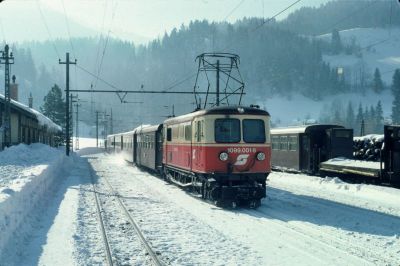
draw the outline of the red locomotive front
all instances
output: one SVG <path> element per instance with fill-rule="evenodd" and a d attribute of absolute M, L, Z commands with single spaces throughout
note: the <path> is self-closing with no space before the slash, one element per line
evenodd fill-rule
<path fill-rule="evenodd" d="M 259 206 L 261 198 L 265 197 L 265 184 L 266 178 L 270 171 L 270 157 L 271 153 L 270 140 L 269 114 L 265 111 L 256 108 L 240 107 L 221 107 L 199 111 L 183 116 L 167 120 L 164 124 L 164 138 L 163 155 L 164 171 L 168 179 L 182 186 L 190 186 L 196 189 L 205 198 L 216 202 L 221 205 L 243 203 L 248 203 L 252 206 Z"/>

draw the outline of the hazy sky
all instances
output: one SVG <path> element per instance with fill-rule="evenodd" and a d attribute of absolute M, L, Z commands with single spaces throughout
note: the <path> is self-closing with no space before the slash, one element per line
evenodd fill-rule
<path fill-rule="evenodd" d="M 11 23 L 9 17 L 12 12 L 14 21 L 21 21 L 25 23 L 28 19 L 33 23 L 24 27 L 37 26 L 38 21 L 43 24 L 42 17 L 39 12 L 40 7 L 52 33 L 56 37 L 67 33 L 60 29 L 56 26 L 66 22 L 63 14 L 67 14 L 71 25 L 75 22 L 84 26 L 89 30 L 96 32 L 101 32 L 105 34 L 110 30 L 114 37 L 134 40 L 143 37 L 143 39 L 152 39 L 162 35 L 175 27 L 179 27 L 182 23 L 186 24 L 195 19 L 206 19 L 216 21 L 227 20 L 231 22 L 244 17 L 253 17 L 272 16 L 292 3 L 296 0 L 5 0 L 0 6 L 0 20 L 2 28 L 6 28 L 6 32 L 13 36 L 18 33 L 9 31 Z M 283 18 L 292 11 L 302 6 L 316 6 L 328 0 L 303 0 L 288 11 L 278 17 L 278 19 Z M 80 35 L 72 30 L 77 28 L 71 27 L 71 35 Z M 39 29 L 46 34 L 46 30 L 42 24 Z M 36 34 L 40 40 L 42 34 Z"/>

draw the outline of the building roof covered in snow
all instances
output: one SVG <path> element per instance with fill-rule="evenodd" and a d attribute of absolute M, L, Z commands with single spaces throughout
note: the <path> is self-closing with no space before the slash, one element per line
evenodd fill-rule
<path fill-rule="evenodd" d="M 40 126 L 42 126 L 47 127 L 49 131 L 50 130 L 56 132 L 61 132 L 62 128 L 51 120 L 51 119 L 47 117 L 38 111 L 23 104 L 17 101 L 11 99 L 11 108 L 17 111 L 22 112 L 26 115 L 31 117 L 37 120 Z M 5 102 L 5 98 L 4 95 L 0 94 L 0 102 L 3 103 Z"/>

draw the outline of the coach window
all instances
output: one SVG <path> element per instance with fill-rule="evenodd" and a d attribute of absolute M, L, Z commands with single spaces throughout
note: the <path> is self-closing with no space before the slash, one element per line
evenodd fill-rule
<path fill-rule="evenodd" d="M 272 136 L 272 149 L 275 150 L 279 150 L 279 136 Z"/>
<path fill-rule="evenodd" d="M 266 139 L 265 132 L 265 124 L 263 120 L 257 119 L 244 119 L 243 122 L 243 140 L 247 143 L 265 143 Z"/>
<path fill-rule="evenodd" d="M 235 143 L 240 142 L 241 138 L 240 121 L 239 119 L 227 118 L 223 119 L 216 119 L 215 122 L 215 141 L 221 143 Z"/>
<path fill-rule="evenodd" d="M 289 150 L 292 151 L 297 151 L 298 149 L 298 145 L 297 136 L 290 136 L 289 139 Z"/>
<path fill-rule="evenodd" d="M 288 148 L 288 143 L 287 136 L 281 136 L 280 139 L 280 150 L 287 150 Z"/>

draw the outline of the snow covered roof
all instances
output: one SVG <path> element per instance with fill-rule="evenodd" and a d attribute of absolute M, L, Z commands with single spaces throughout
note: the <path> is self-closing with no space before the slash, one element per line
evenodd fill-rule
<path fill-rule="evenodd" d="M 62 131 L 62 128 L 51 120 L 51 119 L 47 117 L 38 111 L 23 104 L 17 101 L 11 99 L 11 103 L 13 106 L 23 110 L 24 111 L 32 115 L 37 119 L 40 126 L 45 126 L 50 130 L 55 132 L 59 132 Z M 5 99 L 4 95 L 0 94 L 0 99 L 1 101 L 5 101 Z"/>
<path fill-rule="evenodd" d="M 309 125 L 292 127 L 278 128 L 271 129 L 271 134 L 290 134 L 309 133 L 310 131 L 319 130 L 325 130 L 331 128 L 343 128 L 342 126 L 336 125 L 335 125 L 316 124 L 312 125 Z"/>

